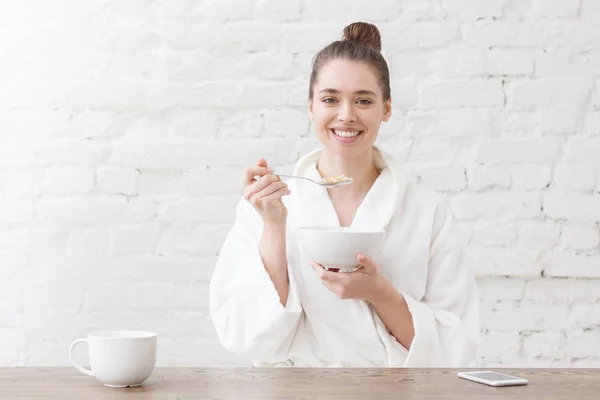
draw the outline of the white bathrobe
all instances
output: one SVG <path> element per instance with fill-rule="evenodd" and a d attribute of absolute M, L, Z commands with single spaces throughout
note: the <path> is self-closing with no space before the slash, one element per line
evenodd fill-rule
<path fill-rule="evenodd" d="M 454 367 L 470 365 L 478 344 L 478 293 L 472 273 L 461 263 L 461 246 L 448 205 L 442 196 L 413 183 L 409 183 L 401 165 L 388 154 L 375 148 L 375 162 L 381 173 L 355 214 L 351 227 L 385 230 L 386 236 L 379 254 L 367 254 L 404 297 L 412 315 L 416 335 L 408 351 L 392 335 L 369 304 L 360 300 L 339 299 L 322 284 L 296 240 L 297 226 L 341 226 L 326 189 L 298 178 L 287 181 L 292 194 L 283 198 L 288 210 L 287 247 L 289 294 L 285 307 L 281 305 L 278 295 L 259 255 L 259 244 L 263 225 L 262 220 L 251 204 L 242 198 L 238 205 L 235 223 L 224 243 L 210 285 L 210 313 L 220 340 L 224 347 L 238 354 L 254 360 L 254 365 L 292 366 L 385 367 Z M 320 180 L 321 176 L 316 167 L 320 154 L 318 149 L 297 162 L 294 174 Z"/>

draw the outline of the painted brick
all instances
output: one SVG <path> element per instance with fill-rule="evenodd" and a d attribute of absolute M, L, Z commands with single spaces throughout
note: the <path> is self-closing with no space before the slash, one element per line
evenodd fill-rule
<path fill-rule="evenodd" d="M 597 226 L 585 225 L 570 224 L 562 227 L 560 241 L 561 246 L 569 249 L 580 250 L 586 250 L 595 249 L 600 242 L 599 232 Z"/>
<path fill-rule="evenodd" d="M 600 222 L 600 197 L 596 196 L 581 194 L 571 194 L 556 192 L 548 192 L 544 197 L 543 202 L 544 214 L 553 219 L 558 220 L 563 219 L 572 222 L 583 223 Z"/>
<path fill-rule="evenodd" d="M 597 254 L 590 255 L 573 253 L 565 251 L 566 252 L 556 252 L 549 255 L 540 262 L 541 267 L 545 276 L 560 277 L 597 278 L 600 278 L 600 256 Z"/>
<path fill-rule="evenodd" d="M 463 80 L 432 82 L 426 82 L 421 85 L 421 92 L 420 103 L 422 107 L 431 108 L 456 107 L 465 106 L 498 106 L 504 104 L 504 95 L 501 82 L 496 80 L 471 79 L 473 80 Z"/>
<path fill-rule="evenodd" d="M 594 187 L 596 172 L 595 168 L 586 166 L 572 165 L 556 165 L 554 171 L 554 181 L 557 188 L 561 189 L 572 190 L 591 191 Z"/>
<path fill-rule="evenodd" d="M 66 365 L 64 350 L 73 339 L 101 329 L 145 329 L 160 332 L 159 366 L 249 366 L 250 362 L 220 347 L 208 311 L 208 286 L 222 243 L 235 215 L 243 168 L 263 156 L 277 172 L 291 172 L 299 156 L 320 146 L 306 114 L 311 60 L 318 50 L 341 37 L 343 26 L 354 20 L 375 21 L 381 30 L 384 56 L 389 65 L 393 112 L 391 121 L 382 126 L 376 144 L 406 165 L 410 178 L 447 195 L 457 219 L 457 234 L 465 244 L 463 263 L 475 272 L 480 292 L 482 341 L 475 362 L 479 367 L 599 367 L 598 340 L 599 323 L 600 123 L 600 2 L 593 0 L 438 0 L 387 0 L 382 3 L 256 0 L 146 2 L 97 0 L 85 2 L 0 2 L 0 316 L 0 365 Z"/>
<path fill-rule="evenodd" d="M 531 163 L 530 162 L 542 163 L 555 161 L 559 146 L 557 140 L 547 139 L 528 139 L 520 140 L 498 139 L 492 139 L 478 142 L 478 161 L 485 164 Z"/>

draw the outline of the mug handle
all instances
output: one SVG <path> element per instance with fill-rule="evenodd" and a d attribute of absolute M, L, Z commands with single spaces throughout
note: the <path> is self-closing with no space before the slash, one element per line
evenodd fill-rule
<path fill-rule="evenodd" d="M 91 370 L 84 367 L 73 359 L 73 350 L 76 345 L 80 343 L 87 343 L 89 347 L 89 343 L 87 338 L 82 338 L 74 341 L 71 345 L 69 349 L 69 357 L 72 363 L 77 370 L 85 374 L 90 376 L 94 376 L 94 374 Z"/>

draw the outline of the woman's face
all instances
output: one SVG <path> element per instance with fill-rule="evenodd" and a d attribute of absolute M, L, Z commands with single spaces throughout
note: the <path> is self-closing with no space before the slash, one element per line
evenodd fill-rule
<path fill-rule="evenodd" d="M 391 113 L 391 100 L 384 101 L 378 79 L 371 67 L 364 63 L 342 59 L 335 59 L 323 66 L 313 89 L 313 97 L 309 103 L 309 116 L 314 123 L 318 140 L 330 153 L 342 156 L 351 156 L 359 154 L 371 149 L 376 139 L 381 122 L 389 120 Z"/>

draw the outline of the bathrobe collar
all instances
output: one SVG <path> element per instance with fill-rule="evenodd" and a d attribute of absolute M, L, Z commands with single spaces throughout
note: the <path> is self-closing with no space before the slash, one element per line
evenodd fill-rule
<path fill-rule="evenodd" d="M 390 154 L 386 153 L 374 146 L 374 162 L 377 169 L 381 172 L 358 209 L 353 220 L 351 228 L 361 230 L 386 229 L 396 211 L 401 205 L 404 196 L 406 185 L 406 174 L 403 168 Z M 293 184 L 292 192 L 296 192 L 298 204 L 294 205 L 299 214 L 298 224 L 304 226 L 340 227 L 340 223 L 326 189 L 305 180 L 296 180 Z M 321 155 L 321 149 L 317 149 L 299 160 L 294 171 L 294 175 L 306 177 L 318 181 L 322 178 L 316 167 Z"/>

